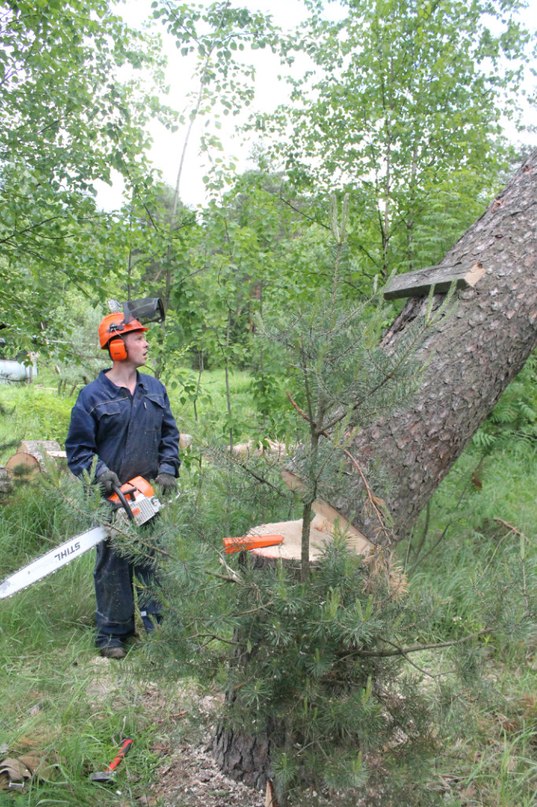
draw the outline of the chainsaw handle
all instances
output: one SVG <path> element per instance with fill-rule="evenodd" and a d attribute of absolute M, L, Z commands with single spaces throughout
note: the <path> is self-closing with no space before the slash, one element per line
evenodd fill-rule
<path fill-rule="evenodd" d="M 121 503 L 127 514 L 128 519 L 131 521 L 135 520 L 129 503 L 127 499 L 122 490 L 118 487 L 114 485 L 114 492 L 118 497 Z"/>

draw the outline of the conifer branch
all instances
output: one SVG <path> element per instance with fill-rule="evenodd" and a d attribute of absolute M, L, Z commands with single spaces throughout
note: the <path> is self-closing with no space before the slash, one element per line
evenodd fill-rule
<path fill-rule="evenodd" d="M 381 529 L 389 540 L 390 537 L 389 531 L 386 526 L 383 515 L 378 505 L 379 498 L 375 496 L 359 463 L 349 450 L 343 447 L 340 447 L 344 454 L 350 461 L 355 470 L 357 471 L 361 478 L 365 488 L 368 500 L 374 511 L 377 519 L 380 525 Z"/>
<path fill-rule="evenodd" d="M 231 462 L 253 477 L 256 481 L 267 486 L 280 496 L 285 498 L 285 493 L 280 490 L 277 486 L 264 477 L 257 473 L 251 468 L 235 456 L 230 456 Z"/>
<path fill-rule="evenodd" d="M 526 538 L 523 532 L 514 526 L 502 519 L 498 517 L 494 517 L 493 520 L 497 523 L 506 528 L 507 530 L 520 537 Z"/>
<path fill-rule="evenodd" d="M 378 504 L 379 498 L 375 496 L 361 466 L 354 456 L 344 447 L 338 446 L 349 460 L 356 471 L 358 472 L 366 490 L 367 498 L 373 509 L 383 532 L 389 537 L 389 531 L 385 524 L 384 518 Z M 288 399 L 297 412 L 311 425 L 313 425 L 309 417 L 294 400 L 288 391 L 286 395 Z M 326 438 L 333 444 L 332 439 L 325 429 L 320 429 L 317 433 Z"/>
<path fill-rule="evenodd" d="M 200 639 L 206 639 L 208 640 L 199 646 L 203 647 L 213 641 L 217 641 L 234 646 L 237 646 L 241 643 L 237 642 L 239 641 L 226 639 L 216 634 L 208 633 L 198 633 L 189 638 L 193 640 Z"/>
<path fill-rule="evenodd" d="M 410 653 L 433 649 L 439 649 L 447 647 L 456 646 L 493 632 L 488 627 L 476 632 L 468 635 L 459 639 L 436 643 L 418 644 L 414 644 L 403 648 L 396 645 L 388 640 L 379 637 L 381 641 L 392 646 L 393 650 L 361 650 L 351 651 L 347 657 L 355 655 L 362 657 L 386 657 L 405 656 Z"/>

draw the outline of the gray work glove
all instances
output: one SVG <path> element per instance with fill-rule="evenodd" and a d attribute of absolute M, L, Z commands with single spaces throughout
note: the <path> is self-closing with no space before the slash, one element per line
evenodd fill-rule
<path fill-rule="evenodd" d="M 177 479 L 173 475 L 163 472 L 157 475 L 155 482 L 158 486 L 162 492 L 162 494 L 168 494 L 174 493 L 177 489 Z"/>
<path fill-rule="evenodd" d="M 118 488 L 121 487 L 121 483 L 116 473 L 110 470 L 106 470 L 97 477 L 97 482 L 101 488 L 102 491 L 105 496 L 111 496 L 114 492 L 114 488 Z"/>

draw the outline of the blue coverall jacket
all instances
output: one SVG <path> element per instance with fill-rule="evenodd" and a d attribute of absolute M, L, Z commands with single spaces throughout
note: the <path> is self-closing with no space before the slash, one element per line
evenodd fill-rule
<path fill-rule="evenodd" d="M 171 411 L 166 389 L 161 382 L 151 376 L 139 373 L 134 396 L 126 388 L 115 386 L 101 370 L 98 378 L 82 389 L 72 412 L 69 430 L 65 445 L 69 468 L 78 477 L 85 471 L 89 472 L 96 456 L 96 478 L 107 469 L 114 471 L 123 483 L 138 475 L 153 480 L 161 471 L 177 477 L 179 465 L 179 433 Z"/>
<path fill-rule="evenodd" d="M 133 395 L 125 388 L 114 385 L 102 370 L 97 379 L 82 389 L 72 410 L 70 426 L 65 445 L 69 468 L 78 477 L 85 471 L 90 472 L 96 460 L 95 472 L 96 478 L 108 469 L 115 472 L 123 484 L 138 475 L 150 480 L 162 472 L 177 476 L 179 467 L 179 433 L 171 411 L 165 387 L 155 378 L 138 372 L 136 388 Z M 109 540 L 98 544 L 94 576 L 96 597 L 97 646 L 101 648 L 119 646 L 135 632 L 133 574 L 138 581 L 138 602 L 143 623 L 147 629 L 151 629 L 155 621 L 160 621 L 160 605 L 151 592 L 155 582 L 152 559 L 133 566 L 128 559 L 115 552 Z"/>

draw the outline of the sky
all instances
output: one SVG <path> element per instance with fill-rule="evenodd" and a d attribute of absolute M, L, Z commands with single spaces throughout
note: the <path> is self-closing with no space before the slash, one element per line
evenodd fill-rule
<path fill-rule="evenodd" d="M 156 167 L 162 171 L 164 180 L 171 186 L 175 187 L 185 135 L 185 126 L 172 134 L 156 121 L 148 127 L 154 142 L 149 155 Z M 284 84 L 276 78 L 280 70 L 279 62 L 275 56 L 256 50 L 254 57 L 256 68 L 256 96 L 252 108 L 268 112 L 281 102 L 287 90 Z M 183 170 L 180 191 L 181 201 L 190 206 L 202 205 L 206 200 L 206 193 L 202 178 L 208 167 L 198 155 L 200 127 L 204 124 L 200 121 L 193 129 Z M 160 25 L 159 32 L 163 39 L 164 51 L 168 59 L 167 80 L 170 87 L 170 94 L 163 97 L 164 102 L 179 111 L 192 108 L 187 95 L 194 87 L 184 69 L 185 59 L 179 56 L 173 41 Z M 286 29 L 295 27 L 305 16 L 303 0 L 242 0 L 241 4 L 255 11 L 271 14 L 275 23 Z M 242 137 L 237 137 L 238 118 L 231 116 L 223 119 L 220 134 L 227 155 L 235 158 L 239 173 L 253 164 L 250 159 L 250 147 Z M 117 10 L 132 27 L 140 27 L 151 13 L 151 0 L 127 0 L 126 6 L 118 6 Z M 108 210 L 115 209 L 122 204 L 122 184 L 118 179 L 111 188 L 99 181 L 97 201 L 99 205 Z M 197 3 L 208 5 L 212 0 L 197 0 Z"/>
<path fill-rule="evenodd" d="M 155 121 L 148 129 L 153 141 L 150 157 L 156 168 L 162 172 L 164 181 L 174 188 L 186 132 L 183 126 L 174 134 Z M 253 53 L 256 67 L 256 94 L 252 109 L 268 112 L 284 99 L 288 91 L 284 83 L 277 79 L 281 69 L 277 58 L 260 50 Z M 206 200 L 206 193 L 202 178 L 209 167 L 199 155 L 199 134 L 203 122 L 199 121 L 193 128 L 182 173 L 180 192 L 181 200 L 189 206 L 203 205 Z M 181 111 L 191 109 L 187 94 L 194 88 L 184 64 L 184 57 L 180 57 L 171 37 L 166 34 L 162 25 L 158 27 L 163 40 L 163 49 L 168 61 L 166 78 L 171 91 L 163 100 L 175 109 Z M 294 28 L 305 16 L 303 0 L 242 0 L 242 4 L 254 11 L 260 11 L 272 15 L 274 22 L 284 28 Z M 225 148 L 226 155 L 235 157 L 238 173 L 253 165 L 250 158 L 251 146 L 243 135 L 237 136 L 238 119 L 232 116 L 222 119 L 222 128 L 219 133 Z M 119 5 L 117 9 L 133 27 L 141 27 L 151 12 L 151 0 L 128 0 L 125 4 Z M 100 181 L 97 185 L 97 202 L 103 209 L 110 210 L 117 209 L 123 202 L 122 184 L 118 177 L 111 188 Z M 537 0 L 528 0 L 528 7 L 524 16 L 526 24 L 537 34 Z M 537 126 L 537 109 L 528 109 L 525 114 L 526 120 Z M 340 11 L 335 1 L 328 6 L 331 16 L 336 17 Z M 537 132 L 530 139 L 537 148 Z M 207 5 L 212 0 L 196 0 Z M 299 70 L 305 67 L 305 62 L 296 66 Z"/>

